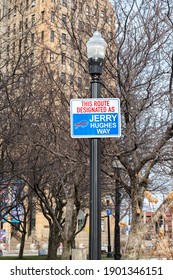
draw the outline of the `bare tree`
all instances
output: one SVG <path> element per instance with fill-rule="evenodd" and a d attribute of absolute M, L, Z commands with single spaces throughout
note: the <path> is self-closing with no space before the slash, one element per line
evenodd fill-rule
<path fill-rule="evenodd" d="M 113 153 L 112 146 L 107 148 L 107 153 L 120 161 L 124 168 L 123 172 L 126 172 L 126 176 L 121 177 L 122 179 L 121 183 L 124 187 L 131 200 L 132 208 L 132 226 L 129 243 L 131 248 L 133 247 L 132 243 L 137 242 L 137 238 L 140 228 L 144 196 L 144 191 L 148 189 L 152 191 L 156 191 L 156 185 L 152 186 L 150 183 L 153 170 L 159 165 L 166 154 L 166 147 L 172 143 L 172 135 L 173 137 L 171 114 L 172 111 L 170 99 L 172 92 L 170 85 L 172 84 L 172 59 L 170 46 L 170 42 L 172 37 L 172 28 L 168 23 L 168 18 L 172 4 L 167 2 L 151 1 L 133 1 L 115 1 L 116 15 L 116 64 L 114 68 L 117 85 L 116 96 L 120 98 L 121 102 L 122 122 L 122 135 L 120 139 L 116 141 Z M 138 254 L 130 257 L 138 258 Z"/>

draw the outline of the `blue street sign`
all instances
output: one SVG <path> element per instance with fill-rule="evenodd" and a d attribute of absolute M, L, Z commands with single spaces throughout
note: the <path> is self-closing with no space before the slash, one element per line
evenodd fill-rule
<path fill-rule="evenodd" d="M 106 215 L 108 216 L 112 215 L 112 211 L 110 209 L 106 209 Z"/>
<path fill-rule="evenodd" d="M 126 232 L 129 232 L 130 230 L 130 226 L 128 226 L 125 228 Z"/>
<path fill-rule="evenodd" d="M 121 137 L 121 130 L 120 107 L 120 102 L 118 98 L 99 98 L 95 99 L 91 98 L 92 99 L 72 99 L 70 104 L 71 118 L 71 136 L 74 138 L 96 138 L 117 137 Z"/>

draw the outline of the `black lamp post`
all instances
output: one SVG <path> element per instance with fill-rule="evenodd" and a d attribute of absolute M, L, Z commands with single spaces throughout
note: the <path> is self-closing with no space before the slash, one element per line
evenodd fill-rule
<path fill-rule="evenodd" d="M 120 229 L 119 225 L 120 219 L 120 207 L 121 199 L 120 186 L 119 180 L 120 174 L 119 172 L 122 167 L 121 163 L 117 160 L 113 160 L 112 163 L 112 167 L 114 168 L 116 176 L 115 187 L 115 224 L 114 241 L 114 259 L 116 260 L 120 260 L 121 258 L 121 253 L 120 236 Z"/>
<path fill-rule="evenodd" d="M 111 246 L 110 230 L 110 216 L 111 210 L 109 208 L 110 199 L 110 195 L 108 195 L 106 196 L 107 212 L 107 223 L 108 239 L 108 248 L 107 257 L 109 257 L 107 258 L 112 257 Z"/>
<path fill-rule="evenodd" d="M 100 184 L 101 186 L 100 173 L 101 158 L 100 151 L 100 138 L 91 138 L 90 141 L 90 221 L 89 244 L 89 260 L 101 260 L 101 193 Z M 87 43 L 87 55 L 89 62 L 89 72 L 92 78 L 91 83 L 91 98 L 100 98 L 100 76 L 102 73 L 102 69 L 107 45 L 104 39 L 102 38 L 100 32 L 96 31 Z"/>
<path fill-rule="evenodd" d="M 115 226 L 114 243 L 114 259 L 116 260 L 120 260 L 121 258 L 121 253 L 120 236 L 120 229 L 119 225 L 120 219 L 120 208 L 121 198 L 121 194 L 119 190 L 119 184 L 118 180 L 116 180 L 115 197 Z"/>

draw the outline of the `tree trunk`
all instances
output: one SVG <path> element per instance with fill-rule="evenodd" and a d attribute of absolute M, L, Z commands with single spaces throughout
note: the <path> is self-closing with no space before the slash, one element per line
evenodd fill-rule
<path fill-rule="evenodd" d="M 70 260 L 71 258 L 71 242 L 67 240 L 63 240 L 62 242 L 63 246 L 63 250 L 62 257 L 63 260 Z"/>
<path fill-rule="evenodd" d="M 22 235 L 21 240 L 19 252 L 18 258 L 21 259 L 23 258 L 24 248 L 25 244 L 25 240 L 27 231 L 26 232 L 27 222 L 27 213 L 25 212 L 24 214 L 23 227 Z"/>
<path fill-rule="evenodd" d="M 56 224 L 55 223 L 51 223 L 50 226 L 49 235 L 48 252 L 48 254 L 47 259 L 50 260 L 56 260 L 57 258 L 57 250 L 60 243 L 60 239 L 59 230 Z"/>
<path fill-rule="evenodd" d="M 67 260 L 71 259 L 71 249 L 73 245 L 74 247 L 74 239 L 76 230 L 77 222 L 78 210 L 80 210 L 76 207 L 74 207 L 76 198 L 74 192 L 73 195 L 69 196 L 67 201 L 66 208 L 65 224 L 63 229 L 62 240 L 63 248 L 62 259 L 66 259 Z M 73 189 L 72 189 L 73 191 L 75 190 Z"/>
<path fill-rule="evenodd" d="M 142 218 L 143 198 L 143 189 L 140 185 L 137 178 L 133 178 L 132 180 L 131 178 L 132 185 L 131 190 L 131 194 L 132 214 L 132 220 L 128 243 L 127 248 L 128 259 L 132 259 L 136 260 L 140 258 L 141 252 L 141 248 L 144 234 L 142 224 Z"/>
<path fill-rule="evenodd" d="M 141 215 L 137 213 L 136 213 L 138 209 L 136 206 L 136 212 L 134 206 L 134 211 L 132 219 L 132 223 L 130 232 L 129 237 L 127 249 L 128 257 L 128 259 L 132 259 L 136 260 L 140 258 L 141 253 L 141 249 L 143 238 L 143 231 L 142 226 Z M 141 209 L 140 210 L 141 212 Z"/>
<path fill-rule="evenodd" d="M 23 258 L 24 248 L 25 244 L 26 232 L 25 230 L 22 234 L 20 246 L 18 258 L 21 259 Z"/>

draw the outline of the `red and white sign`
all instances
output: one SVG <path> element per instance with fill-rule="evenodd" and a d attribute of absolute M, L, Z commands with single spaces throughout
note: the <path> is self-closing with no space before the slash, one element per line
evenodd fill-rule
<path fill-rule="evenodd" d="M 71 119 L 71 136 L 74 138 L 94 138 L 117 137 L 121 137 L 121 131 L 120 108 L 120 100 L 117 98 L 110 98 L 112 99 L 104 98 L 92 98 L 90 99 L 72 99 L 70 103 Z"/>
<path fill-rule="evenodd" d="M 117 99 L 75 99 L 77 100 L 73 100 L 73 105 L 71 109 L 71 113 L 73 114 L 80 113 L 88 114 L 89 113 L 118 113 L 119 111 L 119 105 L 117 101 Z"/>

